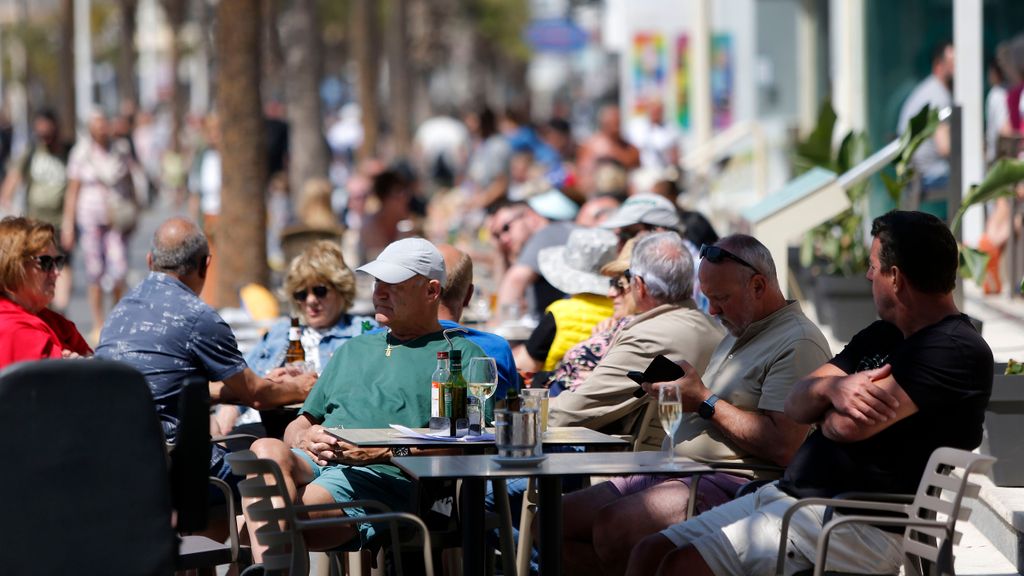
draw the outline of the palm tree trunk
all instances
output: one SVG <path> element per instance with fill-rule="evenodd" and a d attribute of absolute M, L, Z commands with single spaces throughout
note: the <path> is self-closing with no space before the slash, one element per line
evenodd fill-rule
<path fill-rule="evenodd" d="M 120 0 L 119 4 L 121 23 L 121 48 L 118 59 L 117 82 L 119 105 L 124 106 L 128 103 L 134 111 L 138 106 L 138 99 L 135 80 L 135 66 L 137 59 L 137 53 L 135 44 L 136 26 L 136 17 L 138 5 L 138 0 Z"/>
<path fill-rule="evenodd" d="M 292 0 L 291 5 L 281 21 L 281 32 L 285 58 L 287 112 L 290 128 L 289 186 L 293 197 L 297 197 L 304 185 L 310 178 L 327 178 L 329 160 L 322 128 L 321 102 L 319 92 L 319 83 L 322 73 L 322 60 L 323 44 L 315 0 Z"/>
<path fill-rule="evenodd" d="M 220 0 L 217 9 L 216 50 L 219 60 L 217 91 L 217 106 L 222 128 L 221 162 L 222 166 L 221 211 L 218 228 L 214 232 L 220 256 L 220 271 L 218 275 L 218 300 L 222 305 L 237 306 L 239 288 L 250 282 L 268 285 L 269 277 L 266 250 L 266 204 L 265 197 L 267 161 L 260 92 L 260 51 L 261 15 L 251 0 Z"/>
<path fill-rule="evenodd" d="M 411 145 L 412 86 L 408 53 L 408 9 L 406 0 L 392 0 L 388 38 L 389 83 L 390 87 L 392 127 L 392 135 L 395 154 L 399 157 L 408 157 Z"/>
<path fill-rule="evenodd" d="M 380 49 L 380 37 L 378 29 L 378 9 L 376 0 L 354 0 L 352 7 L 353 45 L 358 71 L 358 90 L 364 134 L 363 144 L 359 154 L 361 160 L 373 158 L 376 154 L 378 142 L 379 112 L 377 102 L 378 69 Z"/>
<path fill-rule="evenodd" d="M 180 148 L 183 119 L 184 101 L 183 94 L 178 77 L 178 71 L 181 59 L 180 33 L 185 17 L 185 0 L 163 0 L 163 4 L 170 27 L 171 35 L 170 65 L 171 73 L 170 93 L 169 97 L 172 115 L 172 129 L 170 146 L 172 150 L 178 152 Z"/>

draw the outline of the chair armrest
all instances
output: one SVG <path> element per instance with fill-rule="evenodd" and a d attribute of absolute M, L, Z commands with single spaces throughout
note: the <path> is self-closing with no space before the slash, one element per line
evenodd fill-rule
<path fill-rule="evenodd" d="M 374 510 L 381 513 L 388 513 L 392 512 L 391 508 L 380 502 L 375 500 L 356 500 L 352 501 L 307 505 L 295 505 L 294 508 L 297 513 L 319 512 L 333 510 L 343 510 L 347 508 L 361 507 L 367 510 Z"/>
<path fill-rule="evenodd" d="M 819 536 L 816 548 L 816 556 L 814 570 L 814 576 L 822 576 L 825 570 L 829 541 L 833 530 L 841 525 L 854 523 L 867 524 L 877 526 L 892 526 L 948 528 L 947 522 L 934 520 L 911 518 L 899 518 L 855 515 L 851 515 L 829 521 L 823 528 Z M 947 538 L 951 535 L 947 534 Z"/>
<path fill-rule="evenodd" d="M 845 508 L 852 508 L 864 510 L 871 510 L 895 512 L 908 514 L 908 506 L 894 503 L 854 500 L 843 500 L 832 498 L 805 498 L 799 500 L 787 509 L 782 520 L 776 571 L 777 576 L 783 576 L 788 542 L 788 531 L 792 516 L 801 508 L 812 505 L 829 506 L 839 505 Z"/>
<path fill-rule="evenodd" d="M 235 507 L 234 496 L 232 489 L 225 481 L 215 477 L 210 477 L 209 482 L 223 493 L 227 506 L 227 511 L 229 535 L 229 542 L 231 553 L 231 559 L 232 563 L 236 563 L 239 559 L 240 547 L 238 528 L 236 521 L 237 512 Z"/>
<path fill-rule="evenodd" d="M 211 442 L 217 443 L 229 440 L 240 439 L 250 439 L 254 441 L 260 438 L 255 435 L 251 434 L 239 433 L 234 434 L 220 435 L 211 437 Z"/>

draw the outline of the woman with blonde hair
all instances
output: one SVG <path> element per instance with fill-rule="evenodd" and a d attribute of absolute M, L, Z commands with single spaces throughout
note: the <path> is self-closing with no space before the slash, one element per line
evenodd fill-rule
<path fill-rule="evenodd" d="M 54 298 L 56 281 L 66 262 L 65 257 L 58 249 L 55 228 L 50 224 L 22 217 L 8 217 L 0 221 L 0 368 L 19 361 L 91 355 L 92 351 L 72 322 L 47 308 Z"/>
<path fill-rule="evenodd" d="M 376 327 L 378 323 L 370 316 L 354 316 L 347 313 L 356 296 L 354 273 L 345 263 L 340 247 L 332 241 L 318 241 L 308 247 L 298 256 L 292 260 L 285 278 L 283 289 L 302 325 L 301 340 L 307 362 L 311 362 L 318 373 L 337 349 L 351 338 Z M 283 319 L 274 325 L 255 348 L 246 355 L 246 362 L 259 375 L 284 364 L 288 343 L 289 319 Z"/>

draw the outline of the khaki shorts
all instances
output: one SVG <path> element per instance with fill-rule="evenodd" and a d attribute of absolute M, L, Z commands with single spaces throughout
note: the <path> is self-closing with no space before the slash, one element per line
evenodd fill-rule
<path fill-rule="evenodd" d="M 774 575 L 784 512 L 798 500 L 779 490 L 773 482 L 751 494 L 709 510 L 692 519 L 665 529 L 660 533 L 679 547 L 693 545 L 714 573 L 720 575 Z M 902 565 L 901 534 L 889 533 L 872 526 L 854 524 L 835 529 L 830 540 L 827 569 L 831 571 L 861 573 L 897 573 Z M 786 568 L 785 573 L 789 574 L 812 567 L 818 535 L 821 531 L 824 506 L 808 506 L 793 516 L 789 527 Z"/>

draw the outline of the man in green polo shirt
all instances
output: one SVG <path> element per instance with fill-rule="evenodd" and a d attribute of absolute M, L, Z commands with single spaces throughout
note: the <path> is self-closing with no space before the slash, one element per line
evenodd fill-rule
<path fill-rule="evenodd" d="M 298 504 L 311 505 L 365 499 L 378 500 L 394 510 L 412 511 L 413 483 L 389 462 L 392 452 L 386 448 L 357 448 L 326 433 L 324 427 L 382 428 L 394 423 L 416 428 L 427 426 L 430 416 L 430 383 L 437 352 L 450 349 L 438 320 L 438 309 L 446 276 L 442 254 L 429 242 L 418 237 L 393 242 L 375 260 L 357 269 L 375 277 L 373 299 L 376 320 L 387 329 L 353 338 L 332 357 L 307 398 L 297 418 L 285 429 L 284 440 L 260 439 L 251 448 L 260 457 L 276 460 L 289 482 L 289 494 Z M 306 533 L 307 546 L 314 549 L 328 549 L 343 545 L 358 537 L 362 546 L 374 546 L 374 529 L 370 524 Z M 478 346 L 457 334 L 451 334 L 452 347 L 461 351 L 464 361 L 485 355 Z M 256 545 L 255 531 L 262 525 L 247 518 L 255 561 L 259 562 L 265 547 Z M 324 513 L 323 517 L 342 515 L 364 516 L 362 508 Z"/>

